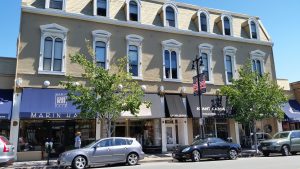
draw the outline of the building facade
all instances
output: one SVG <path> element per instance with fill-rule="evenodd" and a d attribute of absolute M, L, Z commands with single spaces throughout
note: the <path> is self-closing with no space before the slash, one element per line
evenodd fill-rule
<path fill-rule="evenodd" d="M 10 138 L 18 149 L 18 159 L 24 159 L 30 157 L 41 158 L 44 141 L 47 137 L 54 138 L 56 147 L 55 153 L 71 148 L 72 142 L 71 138 L 76 131 L 83 131 L 83 141 L 87 142 L 103 137 L 105 126 L 98 120 L 81 120 L 77 118 L 78 111 L 66 99 L 66 91 L 61 89 L 60 82 L 66 80 L 66 76 L 70 75 L 77 79 L 79 83 L 85 83 L 81 76 L 83 71 L 80 66 L 71 62 L 69 56 L 78 52 L 86 55 L 89 59 L 93 59 L 88 52 L 87 43 L 95 52 L 95 63 L 113 72 L 117 67 L 116 59 L 128 56 L 128 70 L 145 90 L 145 98 L 152 102 L 152 108 L 142 107 L 138 117 L 133 117 L 127 112 L 123 112 L 121 118 L 115 122 L 115 136 L 123 136 L 136 137 L 141 143 L 146 151 L 167 151 L 178 144 L 189 144 L 199 132 L 199 108 L 197 102 L 197 98 L 193 93 L 193 80 L 192 61 L 196 55 L 201 56 L 205 66 L 203 72 L 206 76 L 207 92 L 202 96 L 205 121 L 205 136 L 217 136 L 223 138 L 232 137 L 235 142 L 240 143 L 240 133 L 238 123 L 227 117 L 218 116 L 211 102 L 216 98 L 215 91 L 224 85 L 230 85 L 233 79 L 238 77 L 238 69 L 250 60 L 254 70 L 262 74 L 269 73 L 272 80 L 276 80 L 272 42 L 259 17 L 200 7 L 172 1 L 152 0 L 84 0 L 80 1 L 72 0 L 22 0 L 21 26 L 19 37 L 13 112 Z M 66 132 L 71 134 L 63 136 Z"/>

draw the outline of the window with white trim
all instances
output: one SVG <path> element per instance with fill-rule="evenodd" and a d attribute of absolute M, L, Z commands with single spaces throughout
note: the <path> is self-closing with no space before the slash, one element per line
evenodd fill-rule
<path fill-rule="evenodd" d="M 250 38 L 253 39 L 259 39 L 259 30 L 258 32 L 259 28 L 258 25 L 259 25 L 256 19 L 255 18 L 251 18 L 248 20 L 249 30 Z"/>
<path fill-rule="evenodd" d="M 255 50 L 255 51 L 250 52 L 251 61 L 252 65 L 252 69 L 253 71 L 257 71 L 257 72 L 261 77 L 264 73 L 264 61 L 266 53 L 259 50 Z"/>
<path fill-rule="evenodd" d="M 93 46 L 95 57 L 95 64 L 104 68 L 105 69 L 109 69 L 109 49 L 109 45 L 111 33 L 104 30 L 94 30 L 93 32 L 92 30 L 93 42 Z"/>
<path fill-rule="evenodd" d="M 203 68 L 202 73 L 204 73 L 206 82 L 212 84 L 213 82 L 213 78 L 212 65 L 211 67 L 212 61 L 212 52 L 213 46 L 209 44 L 205 43 L 203 44 L 201 44 L 198 46 L 199 50 L 199 55 L 202 59 L 203 64 L 204 66 L 204 70 Z"/>
<path fill-rule="evenodd" d="M 142 45 L 143 37 L 140 37 L 142 36 L 131 34 L 133 35 L 128 35 L 126 36 L 127 46 L 127 54 L 128 58 L 127 71 L 131 74 L 134 79 L 142 79 L 142 61 L 141 63 L 142 57 Z"/>
<path fill-rule="evenodd" d="M 176 5 L 170 2 L 169 2 L 165 4 L 164 3 L 163 10 L 163 23 L 165 27 L 173 27 L 178 28 L 178 21 L 177 17 L 178 13 L 178 9 L 177 9 Z"/>
<path fill-rule="evenodd" d="M 221 16 L 222 24 L 222 29 L 223 35 L 225 35 L 232 36 L 233 34 L 232 21 L 232 17 L 228 15 L 223 15 Z"/>
<path fill-rule="evenodd" d="M 46 0 L 45 3 L 45 8 L 48 9 L 54 9 L 61 10 L 65 10 L 65 2 L 66 4 L 65 0 Z"/>
<path fill-rule="evenodd" d="M 126 0 L 126 15 L 127 21 L 135 21 L 140 22 L 141 8 L 141 4 L 140 0 Z"/>
<path fill-rule="evenodd" d="M 233 47 L 229 46 L 228 46 L 223 49 L 224 57 L 225 70 L 226 84 L 231 84 L 233 79 L 236 78 L 236 63 L 235 59 L 236 57 L 236 53 L 237 49 Z"/>
<path fill-rule="evenodd" d="M 108 17 L 109 15 L 109 0 L 93 0 L 93 4 L 94 14 L 96 16 L 101 16 Z"/>
<path fill-rule="evenodd" d="M 198 23 L 199 31 L 208 32 L 210 32 L 209 19 L 210 19 L 209 17 L 209 13 L 205 10 L 199 10 L 197 16 L 198 14 Z"/>
<path fill-rule="evenodd" d="M 162 42 L 163 52 L 163 77 L 164 81 L 174 81 L 179 82 L 181 79 L 181 60 L 180 62 L 181 54 L 181 49 L 182 43 L 179 42 L 173 39 L 169 40 L 167 40 Z"/>
<path fill-rule="evenodd" d="M 40 53 L 39 64 L 38 73 L 41 74 L 53 74 L 64 75 L 65 73 L 65 61 L 66 45 L 66 41 L 68 29 L 57 24 L 50 24 L 48 25 L 44 25 L 40 26 L 41 32 L 41 38 Z"/>

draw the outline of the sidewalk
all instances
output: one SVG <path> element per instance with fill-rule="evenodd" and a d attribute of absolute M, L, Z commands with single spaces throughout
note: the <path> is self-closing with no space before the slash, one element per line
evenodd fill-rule
<path fill-rule="evenodd" d="M 12 165 L 7 167 L 3 167 L 0 169 L 4 168 L 15 169 L 58 169 L 57 162 L 56 160 L 50 160 L 50 166 L 46 165 L 47 161 L 43 160 L 45 161 L 34 161 L 20 162 L 16 162 Z M 171 153 L 167 153 L 165 154 L 146 154 L 144 159 L 139 162 L 140 163 L 159 162 L 166 162 L 170 161 L 170 163 L 173 159 L 172 160 L 172 155 Z M 255 155 L 255 150 L 243 150 L 240 157 L 254 157 Z M 260 154 L 257 155 L 260 156 Z"/>

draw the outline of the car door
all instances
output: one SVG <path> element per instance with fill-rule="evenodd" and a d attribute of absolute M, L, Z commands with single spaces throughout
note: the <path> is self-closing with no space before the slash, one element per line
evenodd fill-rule
<path fill-rule="evenodd" d="M 300 151 L 300 131 L 294 131 L 296 132 L 292 132 L 291 137 L 291 151 Z"/>
<path fill-rule="evenodd" d="M 114 144 L 111 148 L 113 156 L 112 159 L 115 162 L 121 162 L 125 161 L 129 150 L 128 151 L 128 147 L 126 139 L 122 138 L 115 138 L 114 140 Z"/>
<path fill-rule="evenodd" d="M 93 149 L 91 155 L 91 162 L 94 163 L 105 163 L 110 162 L 112 161 L 112 157 L 113 155 L 111 147 L 113 146 L 113 139 L 111 138 L 107 139 L 104 139 L 99 141 L 95 147 Z"/>
<path fill-rule="evenodd" d="M 227 142 L 219 138 L 216 138 L 216 142 L 218 146 L 217 146 L 216 150 L 217 149 L 216 151 L 219 156 L 222 156 L 227 155 L 230 148 L 230 143 Z"/>
<path fill-rule="evenodd" d="M 218 147 L 214 139 L 212 138 L 208 138 L 207 141 L 207 143 L 203 145 L 202 150 L 202 152 L 203 156 L 208 157 L 212 157 L 217 155 Z"/>

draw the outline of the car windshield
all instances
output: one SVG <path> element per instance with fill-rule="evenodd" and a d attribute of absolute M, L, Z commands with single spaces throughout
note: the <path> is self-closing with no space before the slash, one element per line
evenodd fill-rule
<path fill-rule="evenodd" d="M 281 132 L 276 134 L 273 136 L 273 140 L 274 139 L 287 138 L 289 136 L 289 132 Z"/>
<path fill-rule="evenodd" d="M 207 139 L 199 139 L 195 140 L 192 144 L 193 145 L 198 145 L 203 144 L 207 142 Z"/>
<path fill-rule="evenodd" d="M 97 142 L 99 141 L 97 140 L 94 141 L 87 145 L 82 148 L 88 148 L 92 146 Z"/>

